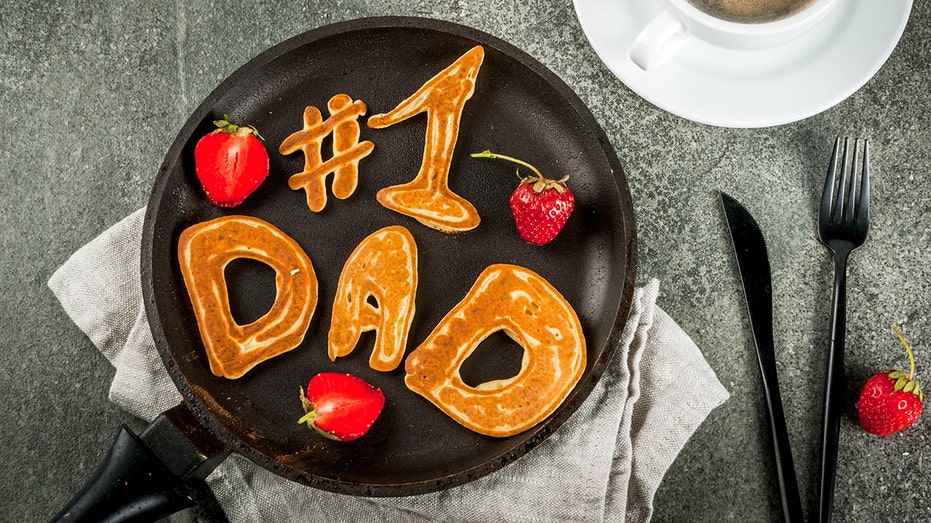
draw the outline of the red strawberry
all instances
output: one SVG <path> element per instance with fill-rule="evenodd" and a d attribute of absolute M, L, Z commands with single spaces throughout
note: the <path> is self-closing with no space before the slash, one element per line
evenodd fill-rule
<path fill-rule="evenodd" d="M 306 414 L 297 423 L 305 423 L 317 432 L 327 438 L 339 441 L 352 441 L 364 435 L 371 427 L 381 412 L 385 402 L 385 398 L 382 392 L 360 378 L 349 374 L 331 373 L 319 373 L 309 381 L 307 392 L 301 389 L 301 401 Z"/>
<path fill-rule="evenodd" d="M 543 245 L 552 241 L 562 229 L 574 209 L 574 195 L 567 185 L 568 175 L 558 180 L 547 179 L 533 166 L 515 158 L 484 151 L 485 152 L 472 154 L 474 158 L 504 159 L 524 166 L 532 170 L 535 174 L 521 178 L 521 182 L 510 197 L 510 206 L 518 231 L 524 240 L 535 245 Z"/>
<path fill-rule="evenodd" d="M 232 207 L 240 204 L 250 194 L 255 191 L 269 174 L 269 157 L 258 132 L 253 126 L 239 126 L 230 122 L 228 115 L 224 115 L 224 119 L 213 121 L 218 128 L 200 139 L 194 150 L 195 171 L 209 200 L 217 206 Z"/>
<path fill-rule="evenodd" d="M 920 416 L 923 408 L 924 395 L 914 377 L 915 363 L 911 349 L 898 329 L 893 325 L 894 330 L 906 348 L 910 362 L 910 371 L 909 375 L 897 370 L 887 370 L 874 375 L 865 384 L 859 400 L 858 411 L 861 426 L 869 433 L 881 436 L 886 436 L 900 431 L 914 424 Z"/>

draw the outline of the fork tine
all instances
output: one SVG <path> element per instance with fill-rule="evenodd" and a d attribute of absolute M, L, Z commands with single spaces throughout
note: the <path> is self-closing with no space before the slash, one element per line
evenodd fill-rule
<path fill-rule="evenodd" d="M 848 160 L 849 138 L 845 137 L 843 144 L 843 159 L 841 162 L 839 179 L 837 183 L 835 204 L 833 206 L 832 221 L 836 223 L 842 221 L 843 215 L 848 178 L 849 167 Z"/>
<path fill-rule="evenodd" d="M 869 140 L 865 139 L 862 157 L 862 172 L 860 184 L 860 193 L 856 212 L 857 218 L 857 223 L 862 227 L 868 227 L 870 215 L 869 210 L 870 188 L 869 153 Z"/>
<path fill-rule="evenodd" d="M 833 153 L 830 163 L 827 177 L 826 177 L 821 201 L 820 216 L 823 220 L 829 220 L 833 206 L 833 198 L 835 190 L 835 182 L 840 146 L 840 137 L 838 137 L 835 142 Z"/>
<path fill-rule="evenodd" d="M 856 160 L 860 142 L 860 138 L 855 137 L 849 159 L 850 161 L 849 171 L 847 167 L 847 157 L 845 149 L 845 174 L 849 172 L 849 184 L 847 187 L 848 192 L 844 212 L 845 223 L 853 223 L 855 212 L 857 208 L 856 203 L 856 195 L 855 188 L 857 181 L 855 174 L 857 164 Z"/>

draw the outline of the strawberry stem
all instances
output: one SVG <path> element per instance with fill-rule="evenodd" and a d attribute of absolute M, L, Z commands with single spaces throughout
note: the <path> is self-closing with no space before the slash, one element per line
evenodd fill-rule
<path fill-rule="evenodd" d="M 519 159 L 504 155 L 490 152 L 488 149 L 480 153 L 472 153 L 470 156 L 474 158 L 500 159 L 509 161 L 523 166 L 531 170 L 541 179 L 546 179 L 539 170 L 532 165 Z"/>
<path fill-rule="evenodd" d="M 897 327 L 893 324 L 891 326 L 894 331 L 899 338 L 902 343 L 905 347 L 909 358 L 910 364 L 910 370 L 908 378 L 910 380 L 912 380 L 914 376 L 915 366 L 915 362 L 913 354 L 909 346 L 904 337 Z"/>

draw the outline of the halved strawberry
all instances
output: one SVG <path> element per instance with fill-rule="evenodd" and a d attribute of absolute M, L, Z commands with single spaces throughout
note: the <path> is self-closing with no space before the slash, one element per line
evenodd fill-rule
<path fill-rule="evenodd" d="M 246 197 L 257 189 L 269 174 L 269 156 L 257 130 L 251 126 L 239 126 L 230 122 L 228 116 L 224 115 L 224 119 L 213 121 L 218 128 L 200 139 L 194 149 L 195 171 L 208 199 L 217 206 L 231 207 L 241 204 Z"/>
<path fill-rule="evenodd" d="M 339 441 L 352 441 L 364 435 L 371 427 L 383 409 L 385 398 L 382 392 L 360 378 L 349 374 L 333 373 L 320 373 L 310 379 L 306 393 L 301 388 L 301 402 L 306 414 L 297 423 L 305 423 L 324 437 Z"/>

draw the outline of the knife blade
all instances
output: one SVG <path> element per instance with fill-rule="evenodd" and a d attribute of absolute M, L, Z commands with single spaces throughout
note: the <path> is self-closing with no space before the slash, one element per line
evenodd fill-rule
<path fill-rule="evenodd" d="M 778 478 L 784 522 L 804 522 L 802 508 L 778 382 L 773 333 L 773 319 L 771 273 L 766 244 L 758 224 L 749 212 L 733 198 L 722 192 L 721 198 L 745 295 L 752 333 L 757 352 L 770 427 L 773 457 Z"/>

